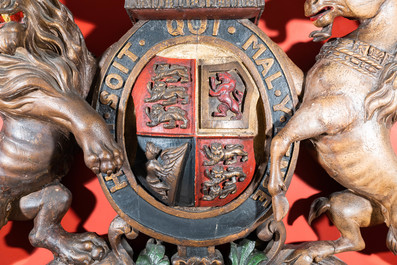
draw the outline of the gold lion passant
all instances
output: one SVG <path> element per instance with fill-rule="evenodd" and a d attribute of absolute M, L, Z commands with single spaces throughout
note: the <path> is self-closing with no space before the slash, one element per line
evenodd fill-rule
<path fill-rule="evenodd" d="M 59 182 L 69 169 L 71 158 L 72 140 L 73 136 L 83 150 L 86 165 L 96 173 L 111 174 L 122 166 L 123 159 L 120 149 L 113 140 L 103 120 L 89 105 L 84 99 L 88 93 L 96 66 L 95 61 L 87 50 L 81 33 L 68 9 L 56 0 L 1 0 L 0 8 L 0 116 L 4 123 L 0 136 L 0 229 L 10 220 L 35 219 L 34 227 L 29 236 L 32 246 L 46 248 L 53 252 L 55 257 L 54 264 L 88 264 L 105 257 L 108 249 L 104 241 L 92 233 L 74 234 L 66 232 L 60 225 L 61 220 L 70 206 L 71 200 L 71 192 Z"/>
<path fill-rule="evenodd" d="M 280 167 L 281 159 L 293 142 L 309 139 L 313 142 L 317 151 L 319 161 L 330 176 L 348 189 L 334 194 L 327 198 L 319 198 L 312 205 L 309 221 L 326 212 L 341 233 L 341 237 L 334 241 L 322 241 L 308 243 L 293 253 L 289 261 L 294 265 L 310 264 L 314 261 L 318 262 L 330 255 L 341 252 L 362 250 L 365 245 L 360 233 L 360 227 L 365 227 L 385 222 L 389 229 L 386 241 L 388 248 L 397 255 L 397 158 L 392 149 L 390 141 L 390 129 L 397 119 L 397 62 L 396 58 L 397 38 L 397 0 L 305 0 L 305 14 L 313 20 L 315 25 L 324 29 L 312 33 L 315 42 L 329 37 L 334 19 L 339 16 L 359 20 L 360 27 L 343 38 L 331 40 L 323 46 L 316 63 L 308 73 L 306 78 L 303 102 L 299 109 L 284 128 L 274 138 L 271 147 L 271 174 L 268 187 L 273 199 L 273 208 L 276 219 L 280 221 L 286 214 L 289 206 L 285 196 L 286 187 L 283 182 Z"/>

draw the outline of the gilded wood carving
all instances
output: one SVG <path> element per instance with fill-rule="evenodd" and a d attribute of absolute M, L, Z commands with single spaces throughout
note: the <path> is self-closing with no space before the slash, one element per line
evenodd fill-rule
<path fill-rule="evenodd" d="M 0 2 L 1 21 L 0 26 L 0 116 L 4 123 L 0 136 L 0 229 L 10 220 L 34 219 L 34 227 L 28 238 L 33 246 L 46 248 L 53 252 L 56 264 L 86 264 L 103 258 L 107 255 L 108 247 L 104 241 L 93 233 L 72 234 L 65 231 L 60 223 L 71 202 L 71 195 L 68 189 L 59 182 L 68 171 L 71 160 L 73 145 L 73 136 L 84 152 L 84 158 L 87 166 L 97 173 L 111 174 L 123 165 L 123 157 L 102 119 L 89 105 L 84 99 L 88 93 L 96 67 L 95 61 L 87 50 L 82 36 L 69 11 L 56 0 L 5 0 Z"/>
<path fill-rule="evenodd" d="M 323 46 L 316 63 L 308 73 L 306 78 L 303 102 L 294 116 L 272 141 L 271 152 L 271 174 L 268 188 L 272 196 L 275 219 L 279 221 L 286 215 L 289 206 L 285 196 L 286 189 L 280 174 L 280 161 L 292 142 L 309 139 L 314 143 L 320 163 L 331 177 L 347 188 L 347 190 L 333 194 L 328 198 L 320 198 L 313 202 L 309 218 L 310 222 L 321 214 L 326 213 L 341 233 L 341 237 L 334 241 L 311 242 L 297 248 L 289 258 L 292 264 L 309 264 L 320 261 L 336 253 L 361 250 L 366 246 L 360 234 L 360 227 L 365 227 L 385 222 L 389 229 L 386 241 L 387 246 L 393 253 L 397 254 L 397 214 L 396 207 L 397 159 L 390 145 L 390 128 L 396 119 L 397 102 L 395 98 L 396 84 L 396 70 L 395 55 L 396 51 L 395 16 L 397 2 L 393 0 L 339 0 L 335 1 L 315 0 L 307 0 L 305 4 L 305 12 L 321 30 L 311 34 L 315 41 L 324 40 L 330 36 L 334 19 L 339 16 L 357 19 L 360 23 L 359 28 L 342 38 L 330 40 Z"/>
<path fill-rule="evenodd" d="M 193 20 L 141 20 L 114 46 L 104 59 L 97 93 L 94 98 L 97 110 L 102 115 L 123 148 L 127 161 L 116 181 L 99 173 L 98 178 L 107 197 L 124 222 L 124 231 L 134 229 L 150 236 L 178 246 L 178 252 L 169 260 L 174 264 L 223 264 L 223 257 L 214 247 L 246 236 L 256 230 L 260 239 L 269 244 L 265 254 L 254 250 L 255 242 L 233 245 L 233 260 L 242 264 L 252 258 L 254 263 L 265 261 L 270 265 L 279 253 L 285 239 L 283 227 L 271 217 L 270 196 L 267 192 L 267 187 L 270 140 L 287 122 L 294 110 L 303 75 L 278 47 L 249 20 L 208 19 L 203 14 Z M 284 158 L 283 174 L 288 180 L 294 167 L 298 146 L 294 144 Z M 228 16 L 219 9 L 220 18 Z M 117 183 L 127 184 L 116 190 Z M 184 9 L 186 16 L 193 10 Z M 156 248 L 151 241 L 150 249 Z"/>
<path fill-rule="evenodd" d="M 265 252 L 255 251 L 255 242 L 243 241 L 232 245 L 230 259 L 233 264 L 244 263 L 242 257 L 266 264 L 341 264 L 332 254 L 365 248 L 358 228 L 384 222 L 390 227 L 386 242 L 391 251 L 397 252 L 395 206 L 395 156 L 389 144 L 389 129 L 396 119 L 397 104 L 395 100 L 396 74 L 394 30 L 388 23 L 397 6 L 393 0 L 306 0 L 305 13 L 322 29 L 311 34 L 316 42 L 330 37 L 334 18 L 340 16 L 358 19 L 362 25 L 346 37 L 328 41 L 321 50 L 316 63 L 306 77 L 304 98 L 299 110 L 295 113 L 296 95 L 301 93 L 302 74 L 275 45 L 248 20 L 222 20 L 226 18 L 259 18 L 264 1 L 209 2 L 197 1 L 182 12 L 164 2 L 161 13 L 141 1 L 126 1 L 127 10 L 135 20 L 153 18 L 190 18 L 194 20 L 141 20 L 108 52 L 101 71 L 98 92 L 94 98 L 97 109 L 106 122 L 84 102 L 96 67 L 68 10 L 55 0 L 24 1 L 8 0 L 0 3 L 0 116 L 4 121 L 0 144 L 0 228 L 10 220 L 35 219 L 35 226 L 30 235 L 32 245 L 50 249 L 55 255 L 54 264 L 134 264 L 123 238 L 135 239 L 140 231 L 178 246 L 178 252 L 170 259 L 173 264 L 224 264 L 224 258 L 214 246 L 241 238 L 256 230 L 257 237 L 268 244 Z M 282 250 L 286 234 L 281 221 L 289 209 L 285 196 L 297 149 L 295 142 L 310 138 L 315 144 L 322 165 L 332 177 L 346 187 L 346 191 L 332 194 L 330 198 L 319 198 L 312 205 L 309 222 L 326 212 L 341 232 L 341 238 L 334 241 L 314 242 Z M 84 152 L 86 165 L 96 173 L 110 202 L 120 216 L 115 218 L 109 230 L 110 251 L 105 242 L 93 233 L 71 234 L 62 229 L 60 222 L 70 204 L 71 194 L 59 181 L 69 168 L 73 136 Z M 170 264 L 161 242 L 150 240 L 136 262 L 148 261 Z M 128 159 L 121 170 L 124 154 Z M 116 138 L 122 145 L 121 149 L 114 143 Z"/>

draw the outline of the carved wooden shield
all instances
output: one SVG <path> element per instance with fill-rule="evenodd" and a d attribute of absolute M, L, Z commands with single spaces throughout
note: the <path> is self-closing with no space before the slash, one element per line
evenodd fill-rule
<path fill-rule="evenodd" d="M 268 217 L 271 200 L 266 189 L 269 159 L 268 152 L 271 139 L 279 129 L 283 127 L 293 112 L 294 98 L 292 83 L 281 59 L 267 37 L 257 27 L 247 20 L 155 20 L 138 22 L 118 43 L 113 46 L 104 62 L 96 101 L 96 109 L 102 114 L 119 143 L 123 146 L 127 160 L 121 171 L 111 176 L 99 176 L 104 192 L 118 214 L 136 229 L 156 238 L 180 245 L 193 246 L 206 246 L 224 243 L 245 236 Z M 285 175 L 288 180 L 294 167 L 297 146 L 292 146 L 284 160 Z"/>

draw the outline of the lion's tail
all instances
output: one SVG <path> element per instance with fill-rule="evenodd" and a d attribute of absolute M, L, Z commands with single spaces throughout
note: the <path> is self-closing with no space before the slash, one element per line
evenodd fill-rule
<path fill-rule="evenodd" d="M 239 105 L 240 104 L 241 104 L 243 100 L 244 93 L 243 92 L 236 89 L 233 92 L 233 94 L 235 97 Z"/>
<path fill-rule="evenodd" d="M 311 208 L 310 210 L 308 223 L 311 225 L 312 221 L 317 218 L 324 213 L 330 209 L 330 204 L 329 199 L 324 197 L 321 197 L 317 199 L 311 204 Z"/>

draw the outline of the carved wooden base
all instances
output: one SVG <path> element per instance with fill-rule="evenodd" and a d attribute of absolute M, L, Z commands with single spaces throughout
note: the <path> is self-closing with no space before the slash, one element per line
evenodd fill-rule
<path fill-rule="evenodd" d="M 121 217 L 117 216 L 113 221 L 109 229 L 109 238 L 111 249 L 106 257 L 102 261 L 94 263 L 96 265 L 132 265 L 136 264 L 141 265 L 192 265 L 196 264 L 205 265 L 220 265 L 225 264 L 225 259 L 227 264 L 238 265 L 246 264 L 277 265 L 346 265 L 344 262 L 333 256 L 325 259 L 318 263 L 313 263 L 309 261 L 291 259 L 291 256 L 295 250 L 302 248 L 303 245 L 285 245 L 285 229 L 282 223 L 276 222 L 271 218 L 258 227 L 257 231 L 257 235 L 259 239 L 267 243 L 267 247 L 263 251 L 255 250 L 255 241 L 251 241 L 244 239 L 237 244 L 232 242 L 228 258 L 222 256 L 221 252 L 213 246 L 209 247 L 194 247 L 178 246 L 178 252 L 169 259 L 165 254 L 165 248 L 160 241 L 151 238 L 147 243 L 145 249 L 141 251 L 135 263 L 132 258 L 133 254 L 132 248 L 124 238 L 134 239 L 138 236 L 138 232 L 125 222 Z M 54 265 L 59 263 L 50 263 Z"/>

